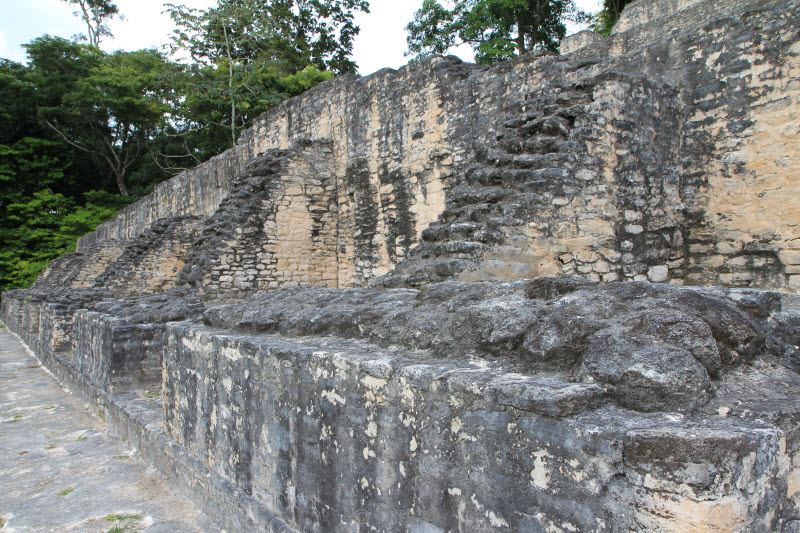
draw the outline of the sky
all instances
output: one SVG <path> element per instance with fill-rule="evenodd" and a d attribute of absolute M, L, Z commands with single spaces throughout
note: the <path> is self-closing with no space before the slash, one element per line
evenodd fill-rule
<path fill-rule="evenodd" d="M 354 43 L 354 58 L 358 65 L 360 73 L 366 75 L 385 67 L 397 68 L 407 63 L 405 27 L 421 4 L 423 0 L 371 0 L 371 14 L 358 14 L 357 21 L 362 30 Z M 62 0 L 0 0 L 3 5 L 3 16 L 0 20 L 0 57 L 25 62 L 25 52 L 22 45 L 43 34 L 48 34 L 67 38 L 84 33 L 84 27 L 79 18 L 73 15 L 74 8 Z M 165 2 L 161 0 L 116 0 L 124 20 L 113 20 L 110 25 L 114 38 L 101 43 L 101 47 L 108 51 L 120 49 L 131 50 L 146 48 L 159 48 L 168 42 L 173 28 L 170 17 L 163 12 Z M 171 0 L 191 7 L 204 8 L 216 4 L 216 0 Z M 586 11 L 597 12 L 601 0 L 577 0 L 578 5 Z M 451 52 L 468 61 L 474 58 L 469 47 L 461 47 Z M 580 28 L 570 27 L 570 34 Z"/>

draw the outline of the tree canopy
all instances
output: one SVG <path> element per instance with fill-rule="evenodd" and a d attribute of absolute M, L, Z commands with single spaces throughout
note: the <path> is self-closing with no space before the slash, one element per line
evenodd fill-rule
<path fill-rule="evenodd" d="M 367 0 L 274 0 L 266 2 L 257 0 L 220 0 L 216 7 L 204 10 L 191 9 L 184 6 L 167 5 L 176 26 L 172 41 L 172 51 L 188 53 L 192 61 L 188 69 L 188 76 L 194 89 L 186 92 L 187 98 L 178 114 L 188 119 L 183 125 L 193 138 L 193 145 L 203 141 L 200 137 L 213 142 L 206 150 L 218 151 L 235 143 L 242 130 L 257 116 L 276 104 L 338 74 L 354 72 L 357 66 L 351 59 L 353 39 L 360 29 L 354 24 L 354 13 L 368 10 Z M 198 129 L 206 132 L 195 136 Z"/>
<path fill-rule="evenodd" d="M 175 66 L 167 63 L 161 55 L 154 51 L 143 50 L 134 52 L 119 52 L 103 56 L 93 68 L 63 92 L 57 105 L 39 107 L 39 117 L 66 144 L 89 155 L 108 178 L 113 179 L 119 193 L 125 196 L 129 196 L 128 173 L 146 151 L 148 142 L 156 135 L 165 122 L 169 109 L 170 88 L 166 85 Z"/>
<path fill-rule="evenodd" d="M 574 0 L 455 0 L 450 9 L 437 0 L 424 0 L 423 4 L 407 27 L 408 33 L 408 54 L 418 58 L 433 54 L 441 54 L 458 45 L 467 44 L 474 49 L 477 63 L 486 64 L 504 60 L 530 51 L 543 50 L 558 51 L 559 42 L 566 34 L 566 21 L 584 22 L 588 19 L 587 15 L 578 9 Z"/>
<path fill-rule="evenodd" d="M 605 35 L 609 35 L 614 26 L 618 20 L 622 11 L 632 0 L 603 0 L 602 9 L 596 16 L 594 22 L 594 30 Z"/>
<path fill-rule="evenodd" d="M 356 71 L 351 57 L 354 37 L 360 30 L 354 22 L 355 13 L 369 9 L 367 0 L 220 0 L 214 8 L 199 11 L 173 5 L 169 9 L 177 25 L 172 56 L 155 50 L 104 52 L 96 45 L 111 34 L 106 23 L 119 12 L 115 3 L 107 0 L 63 0 L 77 6 L 76 14 L 87 24 L 87 37 L 71 40 L 43 35 L 26 45 L 27 64 L 0 59 L 0 290 L 29 285 L 51 260 L 74 247 L 76 239 L 110 217 L 123 206 L 150 192 L 157 183 L 208 159 L 230 147 L 259 114 L 337 74 Z"/>
<path fill-rule="evenodd" d="M 218 0 L 218 6 L 204 10 L 191 9 L 181 5 L 167 4 L 167 8 L 176 24 L 173 42 L 176 47 L 188 51 L 195 62 L 205 65 L 217 64 L 224 61 L 235 61 L 243 64 L 272 62 L 275 67 L 288 73 L 295 73 L 309 65 L 338 74 L 356 72 L 356 65 L 351 58 L 354 38 L 360 31 L 353 21 L 356 13 L 369 11 L 369 0 Z"/>
<path fill-rule="evenodd" d="M 119 14 L 119 10 L 115 3 L 108 0 L 63 0 L 78 8 L 74 13 L 81 18 L 86 26 L 86 39 L 90 45 L 98 47 L 102 38 L 112 36 L 107 24 L 110 19 Z"/>

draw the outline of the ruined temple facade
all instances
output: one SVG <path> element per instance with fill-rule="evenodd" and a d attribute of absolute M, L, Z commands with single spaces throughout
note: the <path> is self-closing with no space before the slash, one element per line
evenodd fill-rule
<path fill-rule="evenodd" d="M 561 55 L 532 54 L 488 68 L 441 56 L 401 69 L 329 81 L 267 112 L 225 153 L 156 187 L 155 191 L 78 241 L 77 251 L 57 259 L 30 289 L 2 294 L 3 320 L 62 382 L 104 411 L 109 424 L 228 530 L 317 531 L 800 531 L 800 80 L 800 4 L 795 0 L 637 0 L 627 7 L 609 38 L 583 31 L 564 40 Z"/>

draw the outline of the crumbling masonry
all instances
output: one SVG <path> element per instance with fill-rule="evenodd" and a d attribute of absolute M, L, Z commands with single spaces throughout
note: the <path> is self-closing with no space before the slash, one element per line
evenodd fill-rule
<path fill-rule="evenodd" d="M 561 55 L 530 55 L 488 69 L 443 56 L 398 70 L 330 81 L 260 117 L 235 148 L 158 186 L 154 192 L 80 240 L 77 251 L 57 259 L 30 289 L 2 294 L 3 320 L 63 383 L 105 412 L 109 424 L 228 530 L 331 531 L 800 531 L 800 104 L 800 3 L 796 0 L 638 0 L 627 7 L 611 38 L 582 32 L 564 41 Z"/>

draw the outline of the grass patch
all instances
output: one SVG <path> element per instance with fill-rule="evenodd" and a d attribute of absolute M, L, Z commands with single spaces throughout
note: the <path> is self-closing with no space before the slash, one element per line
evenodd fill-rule
<path fill-rule="evenodd" d="M 147 399 L 158 399 L 160 396 L 160 391 L 156 390 L 145 390 L 143 394 L 143 396 Z"/>
<path fill-rule="evenodd" d="M 73 487 L 68 487 L 56 493 L 58 497 L 65 497 L 74 492 L 75 488 Z"/>
<path fill-rule="evenodd" d="M 113 458 L 120 461 L 127 461 L 131 460 L 131 456 L 127 455 L 118 455 Z"/>
<path fill-rule="evenodd" d="M 6 522 L 5 518 L 1 517 L 0 518 L 0 529 L 6 526 Z"/>
<path fill-rule="evenodd" d="M 78 442 L 82 442 L 88 440 L 88 438 L 87 436 L 82 434 L 75 440 Z"/>
<path fill-rule="evenodd" d="M 9 421 L 9 423 L 16 423 L 22 420 L 23 416 L 20 414 L 15 414 Z"/>
<path fill-rule="evenodd" d="M 114 527 L 114 528 L 109 529 L 107 533 L 124 533 L 124 531 L 122 528 L 118 527 Z"/>
<path fill-rule="evenodd" d="M 134 514 L 118 514 L 114 513 L 106 516 L 105 519 L 108 522 L 115 522 L 128 521 L 141 520 L 143 516 Z"/>

